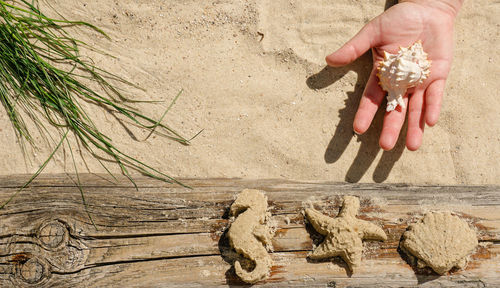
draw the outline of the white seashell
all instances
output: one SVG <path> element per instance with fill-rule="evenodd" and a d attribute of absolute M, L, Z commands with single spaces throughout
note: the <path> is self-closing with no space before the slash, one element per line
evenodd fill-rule
<path fill-rule="evenodd" d="M 454 267 L 461 268 L 465 268 L 467 261 L 467 256 L 477 247 L 478 243 L 477 237 L 475 231 L 470 228 L 468 224 L 457 216 L 447 212 L 432 212 L 427 214 L 418 222 L 409 226 L 409 230 L 404 233 L 401 245 L 403 249 L 418 258 L 419 267 L 425 266 L 429 266 L 437 273 L 443 275 Z"/>
<path fill-rule="evenodd" d="M 408 88 L 414 87 L 419 84 L 429 77 L 430 71 L 431 61 L 427 59 L 427 53 L 424 52 L 420 41 L 418 41 L 408 48 L 404 48 L 400 47 L 398 54 L 393 54 L 384 52 L 384 60 L 380 62 L 377 76 L 381 79 L 379 83 L 383 90 L 388 91 L 387 100 L 388 98 L 387 111 L 392 111 L 399 105 L 403 108 L 405 108 L 405 104 L 403 98 Z"/>

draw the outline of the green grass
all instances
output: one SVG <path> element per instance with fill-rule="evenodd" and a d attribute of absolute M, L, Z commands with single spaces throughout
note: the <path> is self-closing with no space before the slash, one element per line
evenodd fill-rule
<path fill-rule="evenodd" d="M 105 163 L 110 161 L 119 166 L 122 172 L 135 185 L 129 170 L 133 169 L 145 175 L 165 182 L 182 184 L 172 177 L 123 152 L 114 145 L 110 136 L 101 133 L 89 115 L 78 102 L 84 101 L 112 113 L 118 114 L 142 129 L 149 131 L 148 137 L 154 132 L 186 145 L 190 142 L 161 121 L 181 93 L 179 93 L 160 119 L 156 120 L 139 112 L 130 105 L 133 101 L 122 95 L 123 87 L 136 88 L 133 84 L 118 76 L 97 67 L 88 59 L 79 54 L 82 47 L 92 48 L 85 43 L 72 37 L 67 31 L 69 27 L 80 26 L 88 28 L 107 37 L 103 31 L 89 23 L 50 18 L 40 11 L 36 0 L 30 1 L 19 0 L 7 1 L 0 1 L 0 99 L 23 146 L 27 143 L 37 147 L 29 127 L 34 126 L 43 135 L 51 138 L 48 127 L 53 127 L 58 131 L 59 139 L 51 141 L 57 144 L 49 157 L 23 188 L 33 181 L 53 157 L 55 152 L 63 145 L 68 147 L 74 160 L 73 152 L 67 135 L 74 135 L 79 145 L 83 147 L 109 172 Z M 98 83 L 101 89 L 93 89 L 87 83 Z M 34 125 L 27 125 L 30 120 Z"/>

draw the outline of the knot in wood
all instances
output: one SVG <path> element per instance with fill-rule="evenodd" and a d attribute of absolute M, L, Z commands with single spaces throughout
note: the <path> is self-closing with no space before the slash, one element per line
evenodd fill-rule
<path fill-rule="evenodd" d="M 17 274 L 20 279 L 24 282 L 30 284 L 38 284 L 48 276 L 48 267 L 46 262 L 36 257 L 28 259 L 25 263 L 20 263 L 17 269 Z"/>
<path fill-rule="evenodd" d="M 48 249 L 56 249 L 66 245 L 68 241 L 69 237 L 69 232 L 65 224 L 59 220 L 55 220 L 48 223 L 41 225 L 38 232 L 38 240 L 42 246 Z"/>

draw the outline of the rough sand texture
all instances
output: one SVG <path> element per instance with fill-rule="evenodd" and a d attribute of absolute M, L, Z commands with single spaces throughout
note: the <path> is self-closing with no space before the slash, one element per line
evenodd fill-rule
<path fill-rule="evenodd" d="M 467 264 L 467 257 L 475 250 L 478 245 L 477 233 L 469 227 L 468 223 L 450 212 L 442 212 L 432 212 L 427 214 L 420 220 L 416 223 L 411 224 L 408 229 L 403 235 L 403 240 L 401 244 L 403 251 L 407 251 L 412 255 L 423 261 L 422 266 L 429 266 L 437 273 L 443 275 L 455 267 L 463 270 Z"/>
<path fill-rule="evenodd" d="M 91 44 L 119 57 L 113 60 L 99 55 L 94 56 L 97 64 L 125 77 L 147 89 L 147 93 L 131 91 L 131 96 L 138 99 L 171 100 L 182 87 L 185 92 L 167 118 L 168 123 L 182 131 L 187 137 L 205 129 L 189 148 L 156 136 L 146 142 L 134 141 L 114 118 L 97 109 L 92 111 L 103 131 L 113 135 L 116 144 L 126 152 L 176 177 L 223 177 L 280 178 L 342 181 L 459 184 L 500 183 L 500 97 L 499 65 L 500 61 L 500 3 L 488 0 L 466 1 L 456 23 L 456 45 L 455 60 L 447 85 L 442 114 L 438 125 L 426 130 L 422 148 L 417 152 L 406 151 L 402 140 L 392 152 L 384 152 L 377 147 L 383 113 L 379 113 L 367 134 L 359 137 L 352 135 L 352 121 L 371 66 L 371 58 L 368 54 L 346 68 L 324 70 L 324 56 L 337 48 L 359 30 L 364 23 L 384 10 L 385 1 L 322 0 L 306 1 L 280 0 L 238 1 L 166 1 L 59 0 L 50 2 L 64 17 L 92 22 L 103 28 L 113 38 L 111 42 L 94 33 L 80 30 L 76 33 Z M 2 174 L 31 173 L 44 161 L 47 154 L 38 152 L 31 164 L 24 158 L 6 114 L 2 112 L 0 116 L 0 170 Z M 73 172 L 71 161 L 59 154 L 56 162 L 49 165 L 45 172 Z M 140 105 L 143 111 L 159 117 L 168 103 L 156 106 Z M 92 172 L 105 172 L 96 161 L 86 163 Z M 87 171 L 82 159 L 77 159 L 79 172 Z M 139 140 L 146 135 L 131 129 Z M 120 172 L 113 165 L 111 171 Z"/>
<path fill-rule="evenodd" d="M 239 194 L 237 199 L 232 204 L 230 209 L 231 215 L 236 217 L 229 227 L 227 234 L 231 246 L 235 251 L 253 262 L 254 268 L 249 270 L 243 268 L 239 260 L 235 259 L 234 264 L 235 272 L 241 280 L 247 283 L 254 283 L 266 279 L 269 275 L 273 262 L 265 247 L 272 246 L 271 240 L 273 236 L 269 228 L 267 205 L 267 197 L 262 191 L 250 189 L 245 189 Z"/>
<path fill-rule="evenodd" d="M 309 258 L 314 260 L 319 259 L 326 259 L 340 256 L 346 263 L 352 273 L 360 265 L 363 251 L 363 240 L 378 240 L 383 241 L 387 240 L 387 236 L 381 228 L 370 222 L 355 218 L 359 211 L 360 201 L 358 197 L 352 196 L 344 196 L 341 212 L 335 218 L 329 217 L 312 208 L 305 209 L 305 216 L 314 229 L 319 233 L 326 237 L 321 244 L 314 248 L 313 252 L 308 255 Z"/>

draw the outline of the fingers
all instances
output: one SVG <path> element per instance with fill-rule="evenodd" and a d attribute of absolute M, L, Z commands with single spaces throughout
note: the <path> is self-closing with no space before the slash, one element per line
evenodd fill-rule
<path fill-rule="evenodd" d="M 392 149 L 395 145 L 399 136 L 400 132 L 405 120 L 406 112 L 407 108 L 402 108 L 399 106 L 394 110 L 386 113 L 384 117 L 384 121 L 382 130 L 379 142 L 381 148 L 387 151 Z M 404 100 L 406 105 L 408 108 L 408 99 L 406 96 Z"/>
<path fill-rule="evenodd" d="M 335 67 L 343 66 L 348 64 L 352 62 L 358 58 L 365 53 L 369 49 L 378 45 L 380 41 L 380 34 L 378 30 L 378 18 L 375 18 L 361 29 L 353 38 L 346 43 L 339 49 L 325 58 L 328 65 Z"/>
<path fill-rule="evenodd" d="M 429 126 L 433 126 L 437 123 L 441 109 L 441 105 L 443 94 L 445 87 L 445 79 L 439 79 L 432 82 L 427 88 L 425 95 L 426 104 L 425 111 L 425 121 Z"/>
<path fill-rule="evenodd" d="M 408 127 L 406 139 L 406 145 L 409 150 L 414 151 L 420 147 L 422 143 L 423 134 L 425 126 L 424 103 L 424 89 L 416 89 L 409 101 L 408 120 Z"/>
<path fill-rule="evenodd" d="M 373 69 L 370 76 L 364 91 L 356 114 L 354 119 L 353 126 L 354 131 L 358 134 L 363 134 L 369 127 L 380 105 L 384 98 L 385 93 L 378 84 L 377 69 Z"/>

